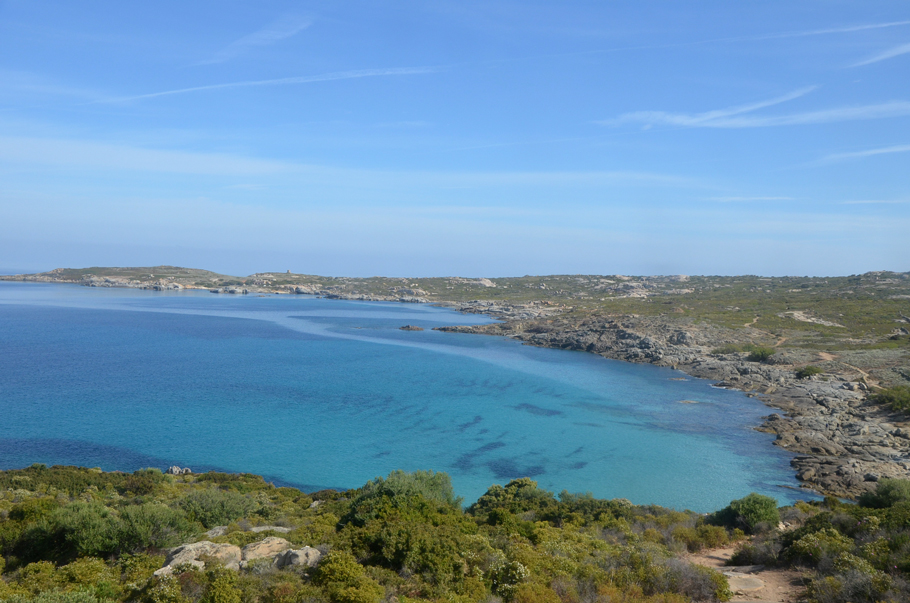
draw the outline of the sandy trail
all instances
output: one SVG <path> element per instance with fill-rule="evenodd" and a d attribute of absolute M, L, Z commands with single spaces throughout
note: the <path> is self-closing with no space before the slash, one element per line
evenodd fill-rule
<path fill-rule="evenodd" d="M 726 574 L 734 594 L 730 603 L 740 603 L 761 601 L 767 603 L 795 603 L 801 600 L 800 595 L 805 593 L 804 581 L 800 573 L 794 570 L 756 566 L 736 568 L 725 565 L 735 551 L 735 545 L 721 548 L 706 550 L 696 554 L 689 554 L 686 559 L 695 564 L 719 570 Z"/>

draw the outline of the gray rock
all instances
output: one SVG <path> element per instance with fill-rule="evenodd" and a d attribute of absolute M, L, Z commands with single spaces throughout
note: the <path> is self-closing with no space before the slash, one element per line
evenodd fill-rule
<path fill-rule="evenodd" d="M 322 553 L 314 548 L 307 546 L 301 549 L 293 549 L 285 551 L 276 558 L 275 562 L 278 568 L 283 568 L 292 566 L 309 567 L 315 567 L 321 559 Z"/>

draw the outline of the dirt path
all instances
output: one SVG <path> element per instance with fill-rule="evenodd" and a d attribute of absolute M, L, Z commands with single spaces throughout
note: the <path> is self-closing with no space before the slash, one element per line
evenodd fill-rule
<path fill-rule="evenodd" d="M 735 546 L 707 550 L 697 554 L 689 554 L 687 560 L 695 564 L 723 571 L 727 577 L 734 595 L 730 603 L 740 603 L 761 601 L 767 603 L 797 603 L 805 590 L 804 581 L 800 573 L 792 570 L 775 568 L 765 568 L 761 566 L 733 567 L 725 565 L 735 551 Z"/>
<path fill-rule="evenodd" d="M 753 325 L 759 320 L 760 316 L 756 316 L 752 321 L 743 325 L 745 327 L 749 327 Z"/>

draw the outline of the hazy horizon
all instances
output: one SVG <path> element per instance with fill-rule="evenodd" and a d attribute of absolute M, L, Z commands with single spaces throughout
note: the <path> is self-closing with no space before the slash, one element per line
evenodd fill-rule
<path fill-rule="evenodd" d="M 0 1 L 0 264 L 38 268 L 170 264 L 243 275 L 268 269 L 337 276 L 402 276 L 564 274 L 846 275 L 876 270 L 910 270 L 910 9 L 896 0 L 841 4 L 806 1 L 751 4 L 714 1 L 685 6 L 672 2 L 399 2 L 123 3 L 104 1 L 88 5 Z"/>

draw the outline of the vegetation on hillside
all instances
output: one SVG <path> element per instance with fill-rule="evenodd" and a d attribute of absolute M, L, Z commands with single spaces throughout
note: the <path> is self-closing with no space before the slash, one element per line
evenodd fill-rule
<path fill-rule="evenodd" d="M 525 478 L 494 486 L 465 511 L 445 474 L 396 472 L 346 492 L 325 491 L 307 494 L 292 488 L 276 488 L 257 476 L 212 473 L 174 477 L 152 469 L 126 474 L 79 468 L 38 466 L 0 473 L 0 599 L 21 603 L 89 603 L 131 601 L 155 603 L 250 602 L 365 603 L 427 601 L 531 603 L 682 603 L 686 601 L 724 601 L 731 596 L 722 574 L 684 562 L 682 554 L 741 540 L 740 562 L 798 565 L 808 571 L 808 592 L 818 603 L 907 600 L 910 557 L 910 488 L 907 483 L 883 480 L 876 492 L 856 506 L 829 500 L 777 510 L 774 500 L 754 493 L 709 516 L 564 492 L 557 497 Z M 204 569 L 179 565 L 171 576 L 152 576 L 164 562 L 165 548 L 203 539 L 243 546 L 271 535 L 283 536 L 295 546 L 315 546 L 325 554 L 317 567 L 280 569 L 269 563 L 256 563 L 236 572 L 209 560 Z M 255 525 L 291 527 L 288 533 L 249 530 Z M 790 532 L 777 531 L 780 517 L 800 527 Z M 222 535 L 209 537 L 203 532 L 214 525 L 227 525 Z M 744 531 L 755 533 L 752 541 L 745 540 Z"/>
<path fill-rule="evenodd" d="M 874 400 L 881 403 L 886 404 L 897 411 L 910 412 L 910 386 L 895 386 L 890 388 L 884 389 L 874 395 Z"/>

